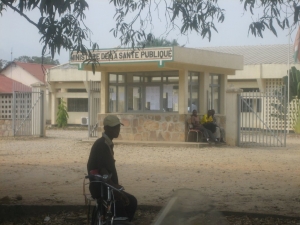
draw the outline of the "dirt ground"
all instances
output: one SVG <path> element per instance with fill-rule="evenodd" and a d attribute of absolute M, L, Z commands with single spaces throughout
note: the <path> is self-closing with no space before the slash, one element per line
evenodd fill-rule
<path fill-rule="evenodd" d="M 185 188 L 194 190 L 210 199 L 210 204 L 220 211 L 243 212 L 271 214 L 300 217 L 300 136 L 290 134 L 287 138 L 287 148 L 240 148 L 236 147 L 207 145 L 199 148 L 177 147 L 154 147 L 143 145 L 127 145 L 117 144 L 114 150 L 120 183 L 125 187 L 126 191 L 135 195 L 140 205 L 163 206 L 177 189 Z M 87 131 L 55 130 L 47 130 L 47 138 L 22 137 L 18 138 L 0 138 L 0 204 L 43 205 L 84 205 L 83 188 L 83 179 L 86 172 L 86 165 L 92 142 L 83 142 L 82 139 L 86 139 Z"/>

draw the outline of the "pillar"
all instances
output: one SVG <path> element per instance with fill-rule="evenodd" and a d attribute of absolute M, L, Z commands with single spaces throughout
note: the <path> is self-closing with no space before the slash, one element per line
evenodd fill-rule
<path fill-rule="evenodd" d="M 226 102 L 226 98 L 227 82 L 227 74 L 226 76 L 225 74 L 220 76 L 220 100 L 219 98 L 220 106 L 220 110 L 219 114 L 223 115 L 225 114 Z"/>
<path fill-rule="evenodd" d="M 51 93 L 51 124 L 54 124 L 52 125 L 56 124 L 56 119 L 58 104 L 58 99 L 56 97 L 56 92 L 53 88 L 53 91 Z"/>
<path fill-rule="evenodd" d="M 36 83 L 30 86 L 32 86 L 32 100 L 31 98 L 32 104 L 32 110 L 31 114 L 33 123 L 32 124 L 32 130 L 33 134 L 31 135 L 36 135 L 38 132 L 40 137 L 45 137 L 46 133 L 46 113 L 47 109 L 46 98 L 46 86 L 42 83 Z M 42 94 L 43 92 L 42 98 L 37 94 L 41 92 Z"/>
<path fill-rule="evenodd" d="M 100 97 L 101 101 L 100 108 L 100 114 L 104 114 L 108 112 L 108 107 L 109 95 L 108 97 L 109 89 L 109 79 L 108 72 L 101 72 L 101 84 L 100 92 L 101 90 Z"/>
<path fill-rule="evenodd" d="M 208 103 L 207 98 L 208 98 L 207 93 L 209 89 L 210 79 L 209 72 L 203 72 L 205 73 L 201 73 L 200 77 L 199 94 L 200 95 L 199 98 L 200 103 L 199 107 L 199 111 L 198 113 L 199 115 L 203 115 L 207 113 L 208 107 L 207 108 Z"/>
<path fill-rule="evenodd" d="M 179 89 L 178 102 L 179 106 L 178 113 L 181 114 L 187 114 L 188 112 L 188 75 L 188 71 L 186 70 L 179 70 Z"/>
<path fill-rule="evenodd" d="M 226 134 L 226 143 L 229 145 L 233 146 L 237 146 L 238 145 L 239 135 L 239 123 L 238 100 L 238 96 L 242 91 L 242 89 L 238 89 L 232 88 L 226 90 L 226 106 L 227 104 L 225 115 L 226 113 L 226 126 L 225 130 Z"/>

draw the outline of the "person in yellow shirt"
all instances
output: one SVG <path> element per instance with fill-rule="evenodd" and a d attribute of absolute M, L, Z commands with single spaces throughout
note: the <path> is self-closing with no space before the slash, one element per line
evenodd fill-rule
<path fill-rule="evenodd" d="M 201 124 L 207 129 L 211 131 L 213 133 L 217 132 L 216 131 L 217 125 L 213 122 L 213 118 L 212 111 L 210 110 L 208 110 L 207 114 L 204 114 L 201 120 Z M 217 136 L 216 138 L 218 138 Z"/>
<path fill-rule="evenodd" d="M 197 114 L 197 110 L 193 110 L 192 112 L 191 119 L 191 123 L 193 127 L 193 129 L 195 129 L 201 131 L 204 137 L 206 138 L 203 140 L 207 142 L 212 141 L 216 141 L 216 139 L 215 137 L 210 130 L 207 129 L 199 122 L 200 120 Z"/>

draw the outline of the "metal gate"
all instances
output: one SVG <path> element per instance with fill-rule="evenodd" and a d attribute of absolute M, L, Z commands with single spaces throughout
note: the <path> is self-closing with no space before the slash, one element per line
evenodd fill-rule
<path fill-rule="evenodd" d="M 13 124 L 12 124 L 14 136 L 43 136 L 44 132 L 44 91 L 32 91 L 31 87 L 23 86 L 19 86 L 21 85 L 16 86 L 14 85 L 13 99 L 12 103 L 13 113 L 12 117 L 13 119 Z"/>
<path fill-rule="evenodd" d="M 275 91 L 266 93 L 258 92 L 245 92 L 238 95 L 238 146 L 262 146 L 285 147 L 286 145 L 287 114 L 287 100 L 285 94 L 285 86 Z"/>
<path fill-rule="evenodd" d="M 98 114 L 100 111 L 100 82 L 96 81 L 90 81 L 89 84 L 89 102 L 88 100 L 89 108 L 88 106 L 89 110 L 88 131 L 88 137 L 98 137 Z"/>

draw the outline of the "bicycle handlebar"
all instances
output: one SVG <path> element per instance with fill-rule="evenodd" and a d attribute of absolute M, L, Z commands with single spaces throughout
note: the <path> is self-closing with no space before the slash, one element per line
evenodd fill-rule
<path fill-rule="evenodd" d="M 119 188 L 119 189 L 107 183 L 110 178 L 111 178 L 112 174 L 106 175 L 102 175 L 104 176 L 97 174 L 95 175 L 89 175 L 85 176 L 86 179 L 90 179 L 91 181 L 89 182 L 94 183 L 102 183 L 108 187 L 110 187 L 110 188 L 119 192 L 124 190 L 124 187 Z"/>

